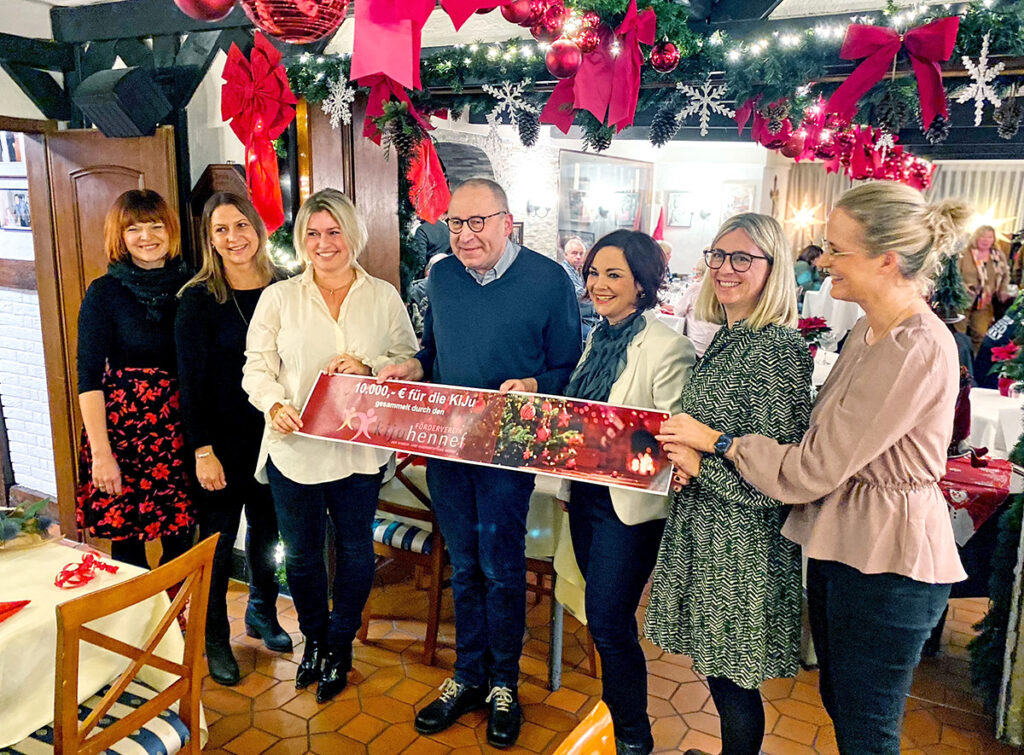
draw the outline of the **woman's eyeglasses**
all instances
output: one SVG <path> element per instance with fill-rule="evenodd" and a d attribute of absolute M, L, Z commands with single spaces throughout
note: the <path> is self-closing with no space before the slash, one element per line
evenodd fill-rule
<path fill-rule="evenodd" d="M 734 252 L 730 253 L 719 249 L 711 248 L 703 252 L 705 262 L 708 268 L 717 270 L 723 266 L 728 257 L 732 269 L 736 272 L 744 272 L 750 269 L 755 259 L 765 259 L 769 265 L 773 265 L 773 260 L 770 256 L 755 255 L 745 252 Z"/>
<path fill-rule="evenodd" d="M 464 225 L 468 225 L 471 231 L 475 233 L 482 231 L 488 219 L 498 215 L 507 214 L 507 211 L 503 210 L 484 216 L 473 216 L 463 219 L 462 218 L 450 217 L 444 219 L 452 234 L 457 234 L 462 231 Z"/>
<path fill-rule="evenodd" d="M 822 238 L 818 244 L 825 254 L 827 254 L 833 257 L 841 257 L 850 255 L 853 252 L 844 252 L 836 250 L 826 239 Z"/>

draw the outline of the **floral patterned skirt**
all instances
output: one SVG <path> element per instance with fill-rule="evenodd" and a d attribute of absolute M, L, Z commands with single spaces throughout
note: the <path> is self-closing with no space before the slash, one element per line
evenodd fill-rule
<path fill-rule="evenodd" d="M 92 536 L 117 540 L 151 540 L 164 535 L 177 533 L 193 526 L 195 517 L 187 468 L 177 380 L 166 371 L 158 368 L 125 368 L 106 372 L 103 379 L 108 437 L 122 477 L 122 493 L 116 496 L 99 491 L 92 483 L 92 451 L 83 428 L 76 513 L 78 525 Z"/>

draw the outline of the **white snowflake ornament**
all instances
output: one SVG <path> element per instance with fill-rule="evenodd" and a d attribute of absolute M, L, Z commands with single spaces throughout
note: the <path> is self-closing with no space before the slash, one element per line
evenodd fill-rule
<path fill-rule="evenodd" d="M 968 70 L 971 80 L 971 84 L 961 87 L 956 96 L 957 102 L 963 104 L 973 99 L 975 104 L 975 128 L 981 125 L 983 108 L 986 101 L 990 102 L 994 107 L 999 107 L 1002 102 L 991 82 L 1004 70 L 1004 63 L 999 63 L 992 67 L 988 65 L 989 35 L 987 31 L 983 38 L 979 57 L 977 63 L 973 63 L 968 56 L 962 56 L 963 66 Z"/>
<path fill-rule="evenodd" d="M 337 129 L 342 122 L 347 125 L 351 124 L 352 116 L 351 109 L 356 93 L 356 89 L 349 86 L 346 80 L 341 76 L 331 85 L 329 94 L 321 104 L 322 111 L 330 117 L 330 122 L 333 129 Z"/>
<path fill-rule="evenodd" d="M 690 99 L 677 115 L 677 123 L 681 126 L 684 120 L 691 115 L 698 114 L 700 118 L 700 133 L 702 137 L 707 136 L 710 117 L 712 112 L 731 118 L 735 116 L 735 111 L 724 104 L 723 99 L 728 91 L 725 85 L 712 85 L 709 77 L 700 88 L 679 81 L 675 87 L 685 96 Z"/>
<path fill-rule="evenodd" d="M 527 85 L 526 80 L 517 84 L 507 81 L 502 81 L 498 86 L 483 84 L 481 88 L 497 100 L 497 103 L 486 116 L 486 120 L 490 127 L 487 139 L 489 143 L 500 141 L 497 128 L 499 119 L 503 114 L 508 116 L 513 126 L 517 126 L 520 111 L 535 114 L 540 112 L 540 108 L 526 101 L 523 96 L 523 92 Z"/>

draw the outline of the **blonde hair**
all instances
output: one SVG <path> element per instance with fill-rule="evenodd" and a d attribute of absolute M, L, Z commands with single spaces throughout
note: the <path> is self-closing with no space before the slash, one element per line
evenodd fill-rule
<path fill-rule="evenodd" d="M 262 280 L 269 282 L 281 276 L 275 266 L 267 250 L 267 231 L 262 219 L 249 199 L 227 192 L 217 192 L 208 199 L 204 206 L 200 226 L 200 247 L 202 251 L 202 262 L 199 272 L 185 284 L 178 293 L 179 298 L 189 286 L 204 284 L 217 302 L 223 304 L 230 298 L 231 288 L 227 280 L 222 257 L 214 247 L 211 236 L 212 216 L 215 210 L 222 206 L 233 206 L 248 220 L 258 235 L 259 243 L 253 262 Z"/>
<path fill-rule="evenodd" d="M 996 242 L 998 237 L 993 226 L 989 225 L 982 225 L 975 229 L 968 240 L 966 247 L 968 249 L 977 249 L 977 242 L 983 233 L 987 233 L 989 232 L 993 234 L 993 248 L 996 247 Z"/>
<path fill-rule="evenodd" d="M 918 190 L 904 184 L 891 181 L 878 181 L 857 186 L 845 193 L 835 205 L 860 225 L 862 243 L 870 257 L 876 257 L 891 251 L 898 255 L 900 272 L 905 279 L 915 284 L 923 294 L 927 294 L 944 259 L 956 255 L 961 249 L 967 223 L 973 215 L 972 209 L 961 200 L 946 200 L 930 205 Z"/>
<path fill-rule="evenodd" d="M 772 324 L 788 327 L 795 327 L 798 319 L 797 296 L 795 277 L 792 271 L 794 263 L 792 251 L 778 222 L 770 216 L 754 213 L 742 213 L 727 219 L 719 229 L 711 245 L 715 246 L 722 237 L 736 230 L 742 230 L 760 251 L 770 258 L 771 263 L 768 276 L 758 302 L 750 316 L 745 319 L 745 325 L 758 330 Z M 717 324 L 725 324 L 727 320 L 724 306 L 718 300 L 711 275 L 705 275 L 695 304 L 696 318 Z"/>
<path fill-rule="evenodd" d="M 305 247 L 305 239 L 310 217 L 317 212 L 327 211 L 340 227 L 350 251 L 350 264 L 355 265 L 356 259 L 364 249 L 368 240 L 368 234 L 364 221 L 358 213 L 352 201 L 343 193 L 335 189 L 327 188 L 314 193 L 304 201 L 296 216 L 294 226 L 293 243 L 298 259 L 304 262 L 310 262 Z"/>
<path fill-rule="evenodd" d="M 137 189 L 124 192 L 117 198 L 105 217 L 104 226 L 104 240 L 107 258 L 111 262 L 119 262 L 130 256 L 124 241 L 124 231 L 133 224 L 145 222 L 164 224 L 168 236 L 168 259 L 173 259 L 181 254 L 179 220 L 166 201 L 159 193 L 149 189 Z"/>

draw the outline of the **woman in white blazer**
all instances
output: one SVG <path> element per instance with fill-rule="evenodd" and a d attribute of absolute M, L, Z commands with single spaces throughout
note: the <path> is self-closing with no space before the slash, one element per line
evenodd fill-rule
<path fill-rule="evenodd" d="M 647 696 L 646 660 L 639 642 L 635 615 L 644 587 L 654 567 L 668 509 L 667 497 L 574 481 L 568 494 L 570 530 L 577 561 L 586 582 L 585 606 L 589 629 L 602 660 L 603 676 L 614 682 L 603 686 L 602 698 L 611 712 L 618 753 L 650 753 L 654 746 L 646 708 Z M 652 310 L 667 270 L 663 253 L 651 237 L 638 231 L 619 230 L 602 237 L 589 252 L 582 271 L 589 296 L 601 320 L 588 337 L 583 354 L 564 393 L 572 397 L 672 412 L 679 412 L 681 392 L 696 360 L 692 343 L 658 320 Z"/>

